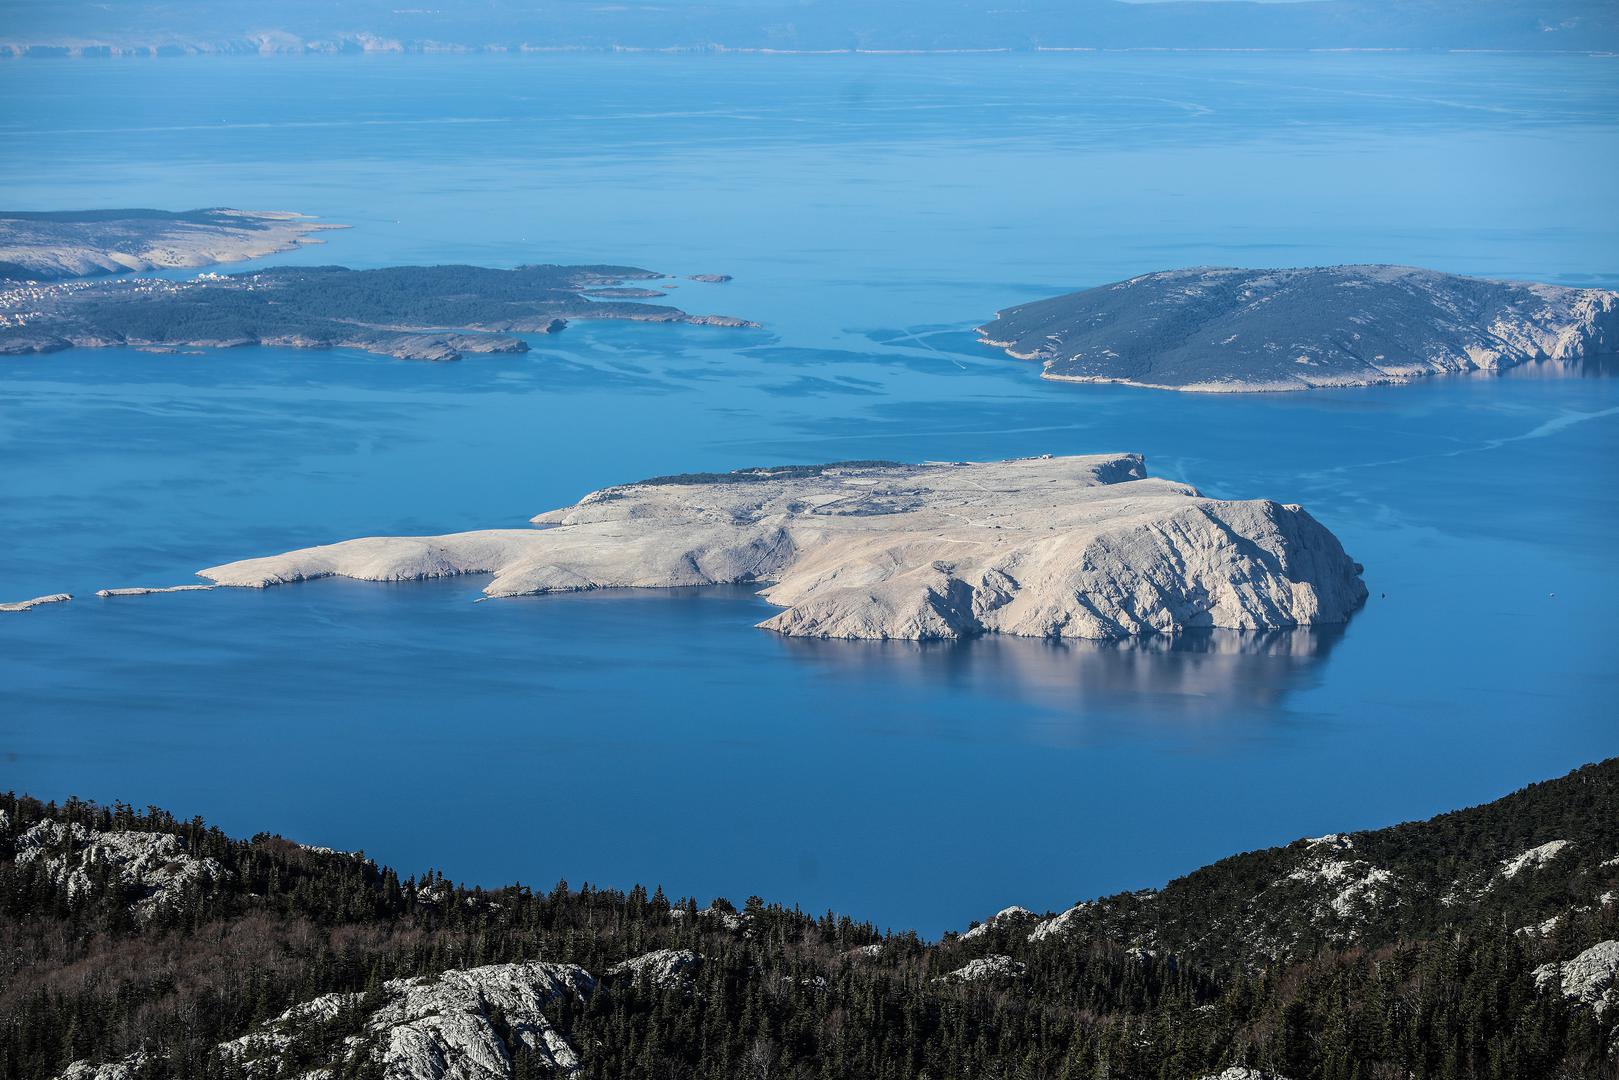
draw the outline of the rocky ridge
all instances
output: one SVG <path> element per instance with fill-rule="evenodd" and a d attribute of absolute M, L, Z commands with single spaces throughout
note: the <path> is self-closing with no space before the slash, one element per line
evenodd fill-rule
<path fill-rule="evenodd" d="M 246 1034 L 218 1046 L 219 1055 L 253 1077 L 274 1078 L 296 1065 L 305 1077 L 330 1076 L 334 1070 L 364 1062 L 375 1066 L 386 1080 L 510 1080 L 514 1052 L 527 1051 L 533 1064 L 562 1076 L 579 1070 L 580 1057 L 545 1017 L 543 1009 L 564 996 L 584 999 L 596 990 L 596 981 L 577 965 L 527 962 L 445 971 L 435 976 L 389 980 L 374 999 L 360 993 L 327 994 L 298 1004 Z M 148 1055 L 138 1054 L 118 1063 L 75 1062 L 57 1080 L 127 1080 L 149 1064 Z M 310 1043 L 323 1044 L 325 1061 L 312 1070 L 307 1067 Z"/>
<path fill-rule="evenodd" d="M 245 842 L 162 814 L 0 797 L 0 904 L 40 936 L 18 935 L 20 986 L 0 986 L 0 1025 L 14 1047 L 51 1000 L 28 994 L 27 979 L 72 988 L 108 1016 L 161 971 L 163 988 L 239 986 L 260 1001 L 211 1020 L 205 1044 L 186 1042 L 191 1025 L 166 1021 L 159 1039 L 111 1023 L 82 1034 L 71 1058 L 52 1039 L 33 1074 L 75 1080 L 134 1080 L 188 1062 L 218 1061 L 229 1080 L 380 1074 L 394 1080 L 512 1080 L 534 1074 L 653 1075 L 635 1062 L 671 1060 L 725 1039 L 716 1074 L 737 1075 L 737 1060 L 778 1067 L 771 1075 L 809 1077 L 866 1027 L 901 1042 L 886 1075 L 915 1075 L 920 1054 L 932 1075 L 954 1075 L 940 1042 L 991 1040 L 1010 1049 L 983 1060 L 1027 1063 L 1035 1051 L 1042 1076 L 1080 1059 L 1085 1076 L 1104 1050 L 1147 1054 L 1140 1076 L 1319 1076 L 1332 1051 L 1317 1034 L 1346 1029 L 1352 1062 L 1365 1074 L 1417 1075 L 1446 1008 L 1479 1006 L 1450 1030 L 1476 1053 L 1505 1031 L 1515 1052 L 1534 1055 L 1514 1076 L 1600 1075 L 1618 1049 L 1619 929 L 1619 760 L 1611 760 L 1470 809 L 1385 829 L 1321 836 L 1225 859 L 1156 889 L 1099 898 L 1043 920 L 1015 907 L 986 920 L 980 931 L 930 941 L 748 898 L 744 915 L 719 898 L 706 909 L 656 893 L 459 887 L 434 873 L 404 881 L 384 866 L 262 834 Z M 82 852 L 95 846 L 213 858 L 225 871 L 153 900 L 151 918 L 118 919 L 143 891 Z M 99 963 L 114 986 L 75 982 L 86 956 L 54 952 L 62 927 L 108 926 L 139 966 Z M 202 1017 L 196 998 L 138 1000 L 168 1017 Z M 1348 885 L 1374 881 L 1376 899 L 1333 904 Z M 1561 841 L 1556 853 L 1505 877 L 1501 868 Z M 219 965 L 220 942 L 235 956 L 260 944 L 245 969 Z M 61 853 L 88 871 L 80 880 L 44 859 Z M 886 998 L 892 1023 L 861 1012 Z M 1502 928 L 1538 923 L 1546 929 L 1514 936 Z M 868 1075 L 851 1058 L 838 1075 Z M 1040 1034 L 1025 1027 L 1029 1015 L 1044 1015 Z M 273 997 L 251 988 L 273 981 Z"/>
<path fill-rule="evenodd" d="M 182 838 L 169 834 L 92 830 L 81 825 L 42 821 L 22 833 L 15 842 L 15 862 L 25 866 L 38 861 L 51 881 L 66 891 L 69 898 L 89 891 L 96 877 L 109 873 L 132 894 L 132 908 L 138 915 L 181 898 L 188 889 L 220 881 L 226 872 L 216 859 L 191 855 Z"/>
<path fill-rule="evenodd" d="M 785 610 L 759 625 L 786 635 L 843 638 L 938 639 L 993 633 L 1035 637 L 1111 640 L 1204 627 L 1252 629 L 1344 622 L 1366 597 L 1359 570 L 1334 537 L 1300 507 L 1262 500 L 1226 501 L 1205 498 L 1188 485 L 1147 477 L 1141 456 L 1128 454 L 923 465 L 860 462 L 667 477 L 595 491 L 572 506 L 535 516 L 536 529 L 489 530 L 430 537 L 369 537 L 207 568 L 200 575 L 221 585 L 256 587 L 334 576 L 389 582 L 485 572 L 493 575 L 484 595 L 502 597 L 603 589 L 759 583 L 762 597 Z"/>

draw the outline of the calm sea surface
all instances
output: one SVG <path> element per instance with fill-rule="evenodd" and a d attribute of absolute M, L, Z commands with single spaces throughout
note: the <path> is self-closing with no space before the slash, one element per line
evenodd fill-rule
<path fill-rule="evenodd" d="M 1014 902 L 1039 909 L 1153 883 L 1239 849 L 1429 815 L 1618 753 L 1619 381 L 1601 377 L 1457 378 L 1376 390 L 1217 397 L 1043 383 L 1031 367 L 974 344 L 968 329 L 1013 302 L 1175 265 L 1388 262 L 1580 284 L 1619 284 L 1619 58 L 1096 54 L 980 57 L 480 57 L 0 63 L 0 204 L 20 208 L 232 206 L 300 210 L 355 227 L 278 262 L 625 262 L 676 274 L 732 273 L 729 285 L 682 284 L 672 300 L 689 310 L 754 317 L 763 331 L 578 323 L 525 354 L 433 366 L 353 354 L 257 349 L 179 356 L 84 351 L 0 361 L 0 600 L 71 590 L 76 602 L 0 619 L 0 788 L 159 804 L 245 834 L 265 829 L 479 882 L 661 883 L 668 892 L 781 899 L 935 933 Z M 514 525 L 598 486 L 662 473 L 844 458 L 961 459 L 1128 450 L 1212 495 L 1304 502 L 1365 566 L 1371 602 L 1345 629 L 1100 646 L 1007 640 L 925 645 L 794 641 L 752 629 L 771 609 L 737 588 L 474 603 L 480 578 L 387 586 L 342 581 L 101 602 L 95 588 L 184 582 L 199 566 L 352 536 Z"/>

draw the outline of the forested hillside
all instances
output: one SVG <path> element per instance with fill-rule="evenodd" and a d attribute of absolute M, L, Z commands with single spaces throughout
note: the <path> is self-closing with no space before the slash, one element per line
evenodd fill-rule
<path fill-rule="evenodd" d="M 1619 1077 L 1619 758 L 1469 810 L 1386 830 L 1320 838 L 1227 859 L 1153 891 L 1107 898 L 1044 917 L 1015 908 L 933 943 L 833 914 L 812 915 L 752 898 L 738 905 L 558 884 L 550 890 L 463 888 L 433 873 L 408 878 L 357 855 L 303 847 L 265 833 L 244 841 L 158 811 L 0 797 L 0 1078 L 231 1077 L 324 1076 L 475 1077 L 1203 1077 L 1240 1064 L 1286 1079 Z"/>

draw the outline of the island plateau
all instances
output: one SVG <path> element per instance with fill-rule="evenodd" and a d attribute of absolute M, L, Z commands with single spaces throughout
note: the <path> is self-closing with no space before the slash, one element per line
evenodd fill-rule
<path fill-rule="evenodd" d="M 1041 361 L 1046 379 L 1110 383 L 1197 392 L 1280 391 L 1395 383 L 1434 374 L 1500 370 L 1541 361 L 1575 364 L 1619 351 L 1619 292 L 1471 278 L 1412 268 L 1377 264 L 1294 269 L 1194 268 L 1159 272 L 1004 310 L 977 331 L 981 340 L 1016 358 Z"/>
<path fill-rule="evenodd" d="M 1016 905 L 939 940 L 752 897 L 743 903 L 666 896 L 662 888 L 460 886 L 433 872 L 408 878 L 363 856 L 260 834 L 247 841 L 164 812 L 0 794 L 0 907 L 7 945 L 0 961 L 0 1068 L 5 1076 L 93 1080 L 194 1077 L 240 1080 L 292 1077 L 500 1080 L 555 1076 L 605 1080 L 992 1077 L 1289 1080 L 1414 1077 L 1507 1080 L 1612 1076 L 1619 1048 L 1619 760 L 1608 760 L 1478 807 L 1384 829 L 1319 836 L 1226 858 L 1159 887 L 1115 894 L 1042 915 Z"/>
<path fill-rule="evenodd" d="M 1231 501 L 1205 498 L 1189 485 L 1148 477 L 1140 455 L 1116 454 L 968 463 L 851 462 L 670 476 L 605 489 L 531 519 L 539 528 L 497 529 L 427 537 L 369 537 L 217 566 L 199 572 L 220 585 L 258 587 L 331 576 L 387 582 L 474 573 L 494 575 L 483 592 L 493 598 L 588 590 L 758 583 L 764 599 L 784 609 L 760 625 L 786 635 L 843 638 L 939 639 L 994 633 L 1034 637 L 1112 640 L 1205 627 L 1253 629 L 1345 622 L 1366 596 L 1359 569 L 1330 532 L 1300 507 L 1263 500 Z"/>
<path fill-rule="evenodd" d="M 454 360 L 468 353 L 519 353 L 529 348 L 518 333 L 551 333 L 573 319 L 613 319 L 737 327 L 757 325 L 729 316 L 690 315 L 674 307 L 590 298 L 589 293 L 662 276 L 637 267 L 530 265 L 509 269 L 443 265 L 354 270 L 343 267 L 277 267 L 231 275 L 204 274 L 192 281 L 128 278 L 0 287 L 0 354 L 48 352 L 74 347 L 133 346 L 146 348 L 221 347 L 262 344 L 301 348 L 352 348 L 409 359 Z"/>
<path fill-rule="evenodd" d="M 147 209 L 126 209 L 28 212 L 0 211 L 0 281 L 50 281 L 129 271 L 195 267 L 248 260 L 320 242 L 312 233 L 346 226 L 321 223 L 297 213 L 218 208 L 177 212 Z"/>

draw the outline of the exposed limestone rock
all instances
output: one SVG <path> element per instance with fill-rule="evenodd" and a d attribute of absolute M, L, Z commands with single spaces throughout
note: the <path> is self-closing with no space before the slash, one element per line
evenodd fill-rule
<path fill-rule="evenodd" d="M 1566 849 L 1573 845 L 1568 840 L 1554 840 L 1526 851 L 1501 863 L 1501 876 L 1506 879 L 1512 879 L 1526 870 L 1537 870 L 1555 859 Z"/>
<path fill-rule="evenodd" d="M 364 580 L 397 581 L 473 573 L 493 573 L 485 595 L 499 597 L 610 588 L 766 583 L 761 596 L 785 610 L 760 625 L 787 635 L 847 638 L 947 639 L 989 632 L 1032 637 L 1114 639 L 1200 627 L 1248 629 L 1344 622 L 1367 594 L 1358 571 L 1334 536 L 1297 505 L 1207 499 L 1187 485 L 1147 477 L 1138 454 L 951 464 L 844 463 L 662 478 L 593 492 L 575 505 L 534 517 L 542 529 L 489 530 L 432 537 L 370 537 L 213 567 L 199 574 L 222 585 L 258 587 L 337 575 Z"/>
<path fill-rule="evenodd" d="M 1424 375 L 1502 369 L 1537 361 L 1574 362 L 1619 351 L 1619 292 L 1475 279 L 1408 267 L 1361 265 L 1267 270 L 1202 267 L 1161 272 L 1007 309 L 979 330 L 980 340 L 1017 358 L 1041 361 L 1045 378 L 1082 382 L 1114 382 L 1164 389 L 1205 392 L 1275 391 L 1402 382 Z"/>
<path fill-rule="evenodd" d="M 1619 1003 L 1619 941 L 1609 940 L 1594 945 L 1567 961 L 1542 965 L 1534 971 L 1537 985 L 1543 989 L 1555 987 L 1568 999 L 1590 1006 L 1599 1016 Z"/>
<path fill-rule="evenodd" d="M 115 874 L 125 886 L 141 894 L 133 902 L 136 912 L 144 912 L 161 903 L 175 901 L 194 885 L 221 880 L 226 872 L 214 858 L 191 855 L 181 838 L 170 833 L 105 832 L 48 820 L 37 823 L 16 838 L 16 862 L 20 867 L 38 862 L 52 881 L 72 896 L 91 889 L 91 873 L 100 866 Z"/>
<path fill-rule="evenodd" d="M 96 595 L 102 598 L 107 598 L 141 596 L 176 592 L 199 591 L 207 591 L 215 587 L 211 585 L 193 584 L 185 584 L 167 587 L 144 587 L 106 588 L 97 590 Z"/>
<path fill-rule="evenodd" d="M 962 940 L 969 940 L 986 935 L 993 930 L 1005 925 L 1036 920 L 1037 916 L 1027 909 L 1013 905 L 1002 910 L 984 922 L 968 929 L 960 935 Z"/>
<path fill-rule="evenodd" d="M 526 352 L 529 346 L 523 340 L 502 335 L 449 333 L 445 334 L 413 334 L 395 337 L 386 342 L 385 352 L 394 358 L 445 362 L 457 360 L 468 354 L 512 354 Z M 553 319 L 538 333 L 553 333 L 565 326 L 565 320 Z"/>
<path fill-rule="evenodd" d="M 87 1061 L 78 1061 L 70 1064 L 55 1080 L 133 1080 L 146 1063 L 145 1055 L 137 1053 L 115 1062 L 99 1064 L 93 1064 Z"/>
<path fill-rule="evenodd" d="M 27 611 L 39 606 L 70 601 L 73 597 L 69 593 L 58 593 L 37 597 L 27 600 L 15 602 L 0 603 L 0 612 L 20 612 Z"/>
<path fill-rule="evenodd" d="M 1294 870 L 1288 875 L 1288 880 L 1307 884 L 1323 894 L 1312 906 L 1318 916 L 1328 912 L 1340 919 L 1347 920 L 1371 914 L 1392 894 L 1395 881 L 1393 873 L 1360 860 L 1330 859 L 1318 860 Z"/>
<path fill-rule="evenodd" d="M 660 990 L 688 991 L 692 989 L 696 970 L 701 965 L 701 957 L 693 951 L 664 949 L 650 952 L 623 961 L 608 969 L 607 976 L 624 976 L 637 981 L 644 980 Z"/>
<path fill-rule="evenodd" d="M 288 1064 L 282 1058 L 295 1047 L 307 1055 L 312 1034 L 323 1030 L 329 1036 L 326 1065 L 303 1073 L 305 1077 L 329 1076 L 337 1067 L 370 1057 L 380 1068 L 384 1080 L 512 1080 L 514 1051 L 520 1047 L 532 1053 L 535 1063 L 569 1075 L 579 1070 L 580 1058 L 544 1016 L 543 1007 L 565 996 L 586 997 L 595 990 L 595 979 L 576 965 L 526 962 L 447 971 L 437 976 L 394 979 L 382 985 L 382 1004 L 365 1014 L 365 997 L 357 993 L 330 993 L 296 1005 L 247 1034 L 219 1045 L 221 1057 L 242 1067 L 250 1076 L 266 1078 L 283 1075 Z M 143 1060 L 138 1055 L 120 1062 L 98 1065 L 76 1062 L 57 1080 L 131 1080 Z"/>
<path fill-rule="evenodd" d="M 962 967 L 952 971 L 938 981 L 951 978 L 969 982 L 996 979 L 1021 977 L 1025 972 L 1025 965 L 1009 956 L 1001 954 L 994 954 L 984 957 L 973 959 Z"/>
<path fill-rule="evenodd" d="M 1563 912 L 1552 916 L 1537 924 L 1519 928 L 1513 932 L 1519 936 L 1545 936 L 1553 931 L 1564 917 Z"/>
<path fill-rule="evenodd" d="M 595 979 L 576 965 L 529 962 L 447 971 L 435 977 L 396 979 L 383 984 L 384 1003 L 368 1016 L 357 1017 L 356 1029 L 337 1043 L 329 1065 L 335 1067 L 354 1054 L 370 1054 L 380 1063 L 385 1080 L 506 1080 L 512 1076 L 512 1052 L 519 1046 L 535 1054 L 540 1065 L 572 1074 L 580 1065 L 579 1057 L 543 1015 L 543 1007 L 565 996 L 586 997 L 595 990 Z M 248 1065 L 255 1076 L 275 1076 L 296 1035 L 332 1021 L 362 1003 L 359 994 L 330 994 L 302 1003 L 249 1034 L 220 1046 L 223 1055 Z M 505 1019 L 505 1039 L 494 1023 L 497 1013 Z"/>
<path fill-rule="evenodd" d="M 248 1034 L 219 1045 L 220 1057 L 239 1065 L 254 1078 L 276 1076 L 280 1068 L 282 1056 L 313 1028 L 332 1023 L 346 1011 L 355 1009 L 363 998 L 359 993 L 336 993 L 324 995 L 293 1006 Z M 345 1051 L 352 1050 L 363 1041 L 358 1035 L 352 1035 L 341 1043 Z"/>
<path fill-rule="evenodd" d="M 1081 903 L 1053 917 L 1043 920 L 1033 927 L 1027 938 L 1030 943 L 1037 943 L 1051 937 L 1065 933 L 1077 926 L 1085 910 L 1093 905 L 1087 903 Z"/>
<path fill-rule="evenodd" d="M 1270 1073 L 1244 1066 L 1231 1066 L 1219 1073 L 1206 1076 L 1200 1080 L 1286 1080 L 1278 1074 Z"/>

